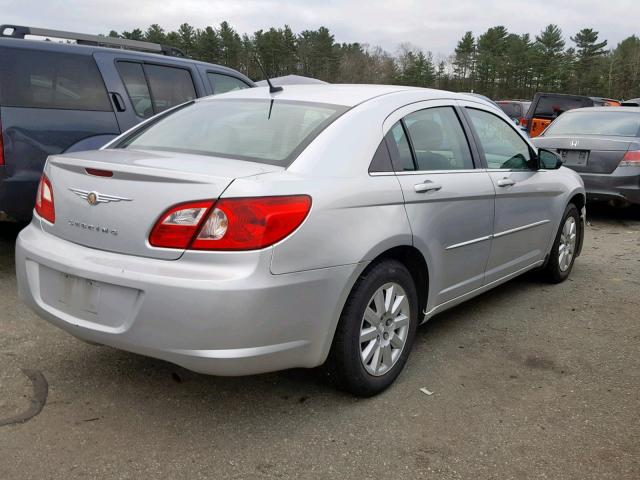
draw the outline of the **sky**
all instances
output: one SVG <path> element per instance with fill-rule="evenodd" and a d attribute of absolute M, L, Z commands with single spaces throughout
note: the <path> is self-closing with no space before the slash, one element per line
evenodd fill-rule
<path fill-rule="evenodd" d="M 407 42 L 439 56 L 451 54 L 461 36 L 469 29 L 478 35 L 491 26 L 504 25 L 513 33 L 530 33 L 533 37 L 550 22 L 561 26 L 567 40 L 581 28 L 588 27 L 600 31 L 600 39 L 608 39 L 610 48 L 632 34 L 640 35 L 640 0 L 563 0 L 559 1 L 519 0 L 390 0 L 386 1 L 364 0 L 163 0 L 0 0 L 1 22 L 87 33 L 107 33 L 111 30 L 122 31 L 157 23 L 167 30 L 176 29 L 184 21 L 199 29 L 226 20 L 241 34 L 288 24 L 295 33 L 324 26 L 329 28 L 338 42 L 357 42 L 380 46 L 394 54 L 400 44 Z"/>

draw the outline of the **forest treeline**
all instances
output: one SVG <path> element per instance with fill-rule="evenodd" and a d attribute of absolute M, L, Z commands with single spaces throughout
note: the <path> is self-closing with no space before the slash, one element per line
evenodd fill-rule
<path fill-rule="evenodd" d="M 229 66 L 256 80 L 264 78 L 256 61 L 257 57 L 269 76 L 296 74 L 317 78 L 333 83 L 367 83 L 398 84 L 438 88 L 456 91 L 473 91 L 495 98 L 530 98 L 538 91 L 570 93 L 626 99 L 640 96 L 640 38 L 632 34 L 613 48 L 591 28 L 582 29 L 567 39 L 559 27 L 551 24 L 536 35 L 511 33 L 503 26 L 496 26 L 477 36 L 470 31 L 464 34 L 451 55 L 438 57 L 409 43 L 400 44 L 396 52 L 390 53 L 379 47 L 361 43 L 338 43 L 326 27 L 294 33 L 289 26 L 241 34 L 225 21 L 216 27 L 196 28 L 184 22 L 176 31 L 165 31 L 160 25 L 154 24 L 145 29 L 121 32 L 111 31 L 108 35 L 160 43 L 180 48 L 187 56 L 204 61 Z"/>

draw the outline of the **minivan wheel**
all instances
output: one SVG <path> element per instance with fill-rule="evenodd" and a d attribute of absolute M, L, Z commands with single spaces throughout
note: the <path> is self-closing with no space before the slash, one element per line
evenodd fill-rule
<path fill-rule="evenodd" d="M 372 396 L 384 390 L 395 381 L 405 365 L 415 337 L 418 320 L 418 306 L 416 289 L 411 275 L 403 264 L 395 260 L 387 259 L 370 266 L 360 277 L 351 291 L 341 315 L 327 363 L 328 372 L 338 387 L 359 396 Z"/>
<path fill-rule="evenodd" d="M 553 245 L 551 250 L 549 259 L 545 271 L 547 280 L 553 283 L 559 283 L 565 280 L 571 272 L 575 259 L 575 255 L 581 226 L 579 213 L 575 205 L 569 204 L 566 209 Z"/>

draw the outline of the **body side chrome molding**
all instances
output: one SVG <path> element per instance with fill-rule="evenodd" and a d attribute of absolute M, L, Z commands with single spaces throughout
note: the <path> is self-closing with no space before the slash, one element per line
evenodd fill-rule
<path fill-rule="evenodd" d="M 451 245 L 446 247 L 445 250 L 450 250 L 465 246 L 467 246 L 494 238 L 499 238 L 510 234 L 519 232 L 527 229 L 546 224 L 550 222 L 550 220 L 543 220 L 534 223 L 518 227 L 500 232 L 490 235 L 481 237 L 474 239 Z"/>
<path fill-rule="evenodd" d="M 525 230 L 531 228 L 549 223 L 551 220 L 542 220 L 534 223 L 518 227 L 493 234 L 493 238 L 498 238 L 507 235 Z"/>
<path fill-rule="evenodd" d="M 456 244 L 451 245 L 445 248 L 445 250 L 450 250 L 465 246 L 471 245 L 477 243 L 484 241 L 489 240 L 494 237 L 492 235 L 488 235 L 486 236 L 485 236 L 470 240 Z"/>

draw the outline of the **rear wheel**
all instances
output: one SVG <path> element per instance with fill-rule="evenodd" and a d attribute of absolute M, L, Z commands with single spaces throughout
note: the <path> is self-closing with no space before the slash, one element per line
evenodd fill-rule
<path fill-rule="evenodd" d="M 558 232 L 550 253 L 550 257 L 545 270 L 546 278 L 553 283 L 559 283 L 568 278 L 573 266 L 579 235 L 580 223 L 580 219 L 578 211 L 575 205 L 569 204 L 566 209 Z"/>
<path fill-rule="evenodd" d="M 339 387 L 359 396 L 371 396 L 383 391 L 397 378 L 405 364 L 414 341 L 418 318 L 418 307 L 416 290 L 410 273 L 403 264 L 395 260 L 383 260 L 367 269 L 356 283 L 347 301 L 339 322 L 327 364 L 329 373 Z"/>

